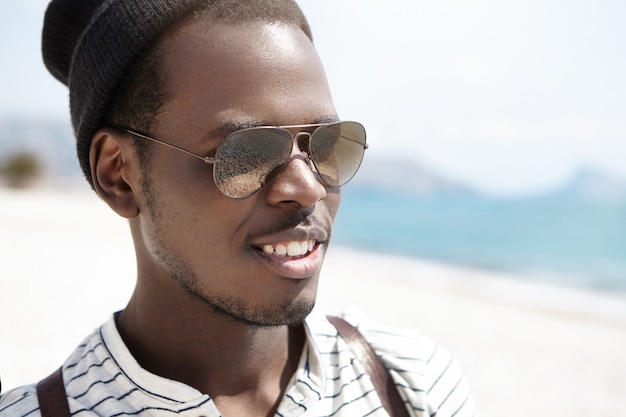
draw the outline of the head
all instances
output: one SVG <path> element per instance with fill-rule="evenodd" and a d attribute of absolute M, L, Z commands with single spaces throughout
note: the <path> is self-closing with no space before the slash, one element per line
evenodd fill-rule
<path fill-rule="evenodd" d="M 324 72 L 311 40 L 309 27 L 296 4 L 289 0 L 263 0 L 245 3 L 233 0 L 201 1 L 105 1 L 66 0 L 51 2 L 44 27 L 44 57 L 52 73 L 70 86 L 70 107 L 78 143 L 78 152 L 85 174 L 98 194 L 119 214 L 130 219 L 138 262 L 138 287 L 141 293 L 183 309 L 203 309 L 249 324 L 261 326 L 282 325 L 301 321 L 314 306 L 319 273 L 340 199 L 339 187 L 325 184 L 300 149 L 300 142 L 310 137 L 315 127 L 288 127 L 288 132 L 295 137 L 288 161 L 261 190 L 237 200 L 220 192 L 212 179 L 212 166 L 187 154 L 128 133 L 124 129 L 136 130 L 200 155 L 210 154 L 234 130 L 257 125 L 289 126 L 314 124 L 338 120 Z M 65 24 L 73 19 L 83 23 L 84 29 L 60 37 Z M 81 13 L 72 17 L 72 2 L 80 5 Z M 75 43 L 73 47 L 56 45 L 68 39 Z"/>
<path fill-rule="evenodd" d="M 233 23 L 249 21 L 281 22 L 297 26 L 312 40 L 308 22 L 295 2 L 284 0 L 263 0 L 252 2 L 239 2 L 235 0 L 134 0 L 125 2 L 101 0 L 52 0 L 46 12 L 42 38 L 42 51 L 45 64 L 52 75 L 69 87 L 71 118 L 77 141 L 77 155 L 86 180 L 93 186 L 88 156 L 91 140 L 98 127 L 114 121 L 130 121 L 131 116 L 139 128 L 148 128 L 166 97 L 159 60 L 159 40 L 164 31 L 171 25 L 186 16 L 208 14 L 225 23 Z"/>

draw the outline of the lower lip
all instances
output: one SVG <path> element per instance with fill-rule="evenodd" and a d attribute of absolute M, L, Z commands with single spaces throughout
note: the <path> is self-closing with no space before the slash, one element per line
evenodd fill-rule
<path fill-rule="evenodd" d="M 270 267 L 279 275 L 291 279 L 306 279 L 316 274 L 321 268 L 323 260 L 323 252 L 321 244 L 317 244 L 312 251 L 305 256 L 296 258 L 286 256 L 282 257 L 266 254 L 261 251 L 255 250 L 263 260 L 269 263 Z"/>

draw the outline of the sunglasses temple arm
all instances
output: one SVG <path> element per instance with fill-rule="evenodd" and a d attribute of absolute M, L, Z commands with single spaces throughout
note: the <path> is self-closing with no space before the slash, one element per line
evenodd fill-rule
<path fill-rule="evenodd" d="M 199 159 L 208 164 L 214 164 L 217 162 L 215 156 L 202 156 L 197 154 L 175 145 L 159 140 L 143 134 L 126 129 L 124 131 L 134 136 L 152 141 L 171 148 L 178 150 L 196 158 Z"/>

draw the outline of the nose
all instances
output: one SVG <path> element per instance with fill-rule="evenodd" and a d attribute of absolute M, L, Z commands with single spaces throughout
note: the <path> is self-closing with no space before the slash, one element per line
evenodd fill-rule
<path fill-rule="evenodd" d="M 313 165 L 305 151 L 301 149 L 302 141 L 298 140 L 300 135 L 295 136 L 290 159 L 278 175 L 267 185 L 266 198 L 267 202 L 271 205 L 278 205 L 289 204 L 296 205 L 300 208 L 309 208 L 315 205 L 319 201 L 326 197 L 326 186 L 319 181 L 316 174 L 312 169 Z"/>

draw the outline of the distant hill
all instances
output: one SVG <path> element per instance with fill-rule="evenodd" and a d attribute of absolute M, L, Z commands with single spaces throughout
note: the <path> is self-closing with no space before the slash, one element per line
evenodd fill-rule
<path fill-rule="evenodd" d="M 551 193 L 551 198 L 572 199 L 594 201 L 626 201 L 626 180 L 617 179 L 596 169 L 584 168 L 576 172 L 563 186 Z"/>
<path fill-rule="evenodd" d="M 484 196 L 481 192 L 464 183 L 450 179 L 414 161 L 400 158 L 379 158 L 366 158 L 358 173 L 348 186 L 355 190 L 362 190 L 366 189 L 401 193 L 425 197 L 453 196 L 462 197 L 472 197 L 490 199 L 510 199 L 511 197 Z M 535 200 L 539 199 L 588 201 L 605 202 L 626 202 L 626 180 L 616 178 L 597 169 L 584 168 L 575 172 L 570 179 L 554 189 L 540 195 L 512 198 L 524 200 L 530 199 Z"/>
<path fill-rule="evenodd" d="M 468 185 L 448 179 L 432 170 L 412 160 L 397 158 L 374 157 L 365 159 L 359 171 L 349 185 L 350 189 L 361 189 L 365 188 L 385 191 L 400 192 L 425 196 L 456 195 L 472 195 L 476 192 Z"/>

